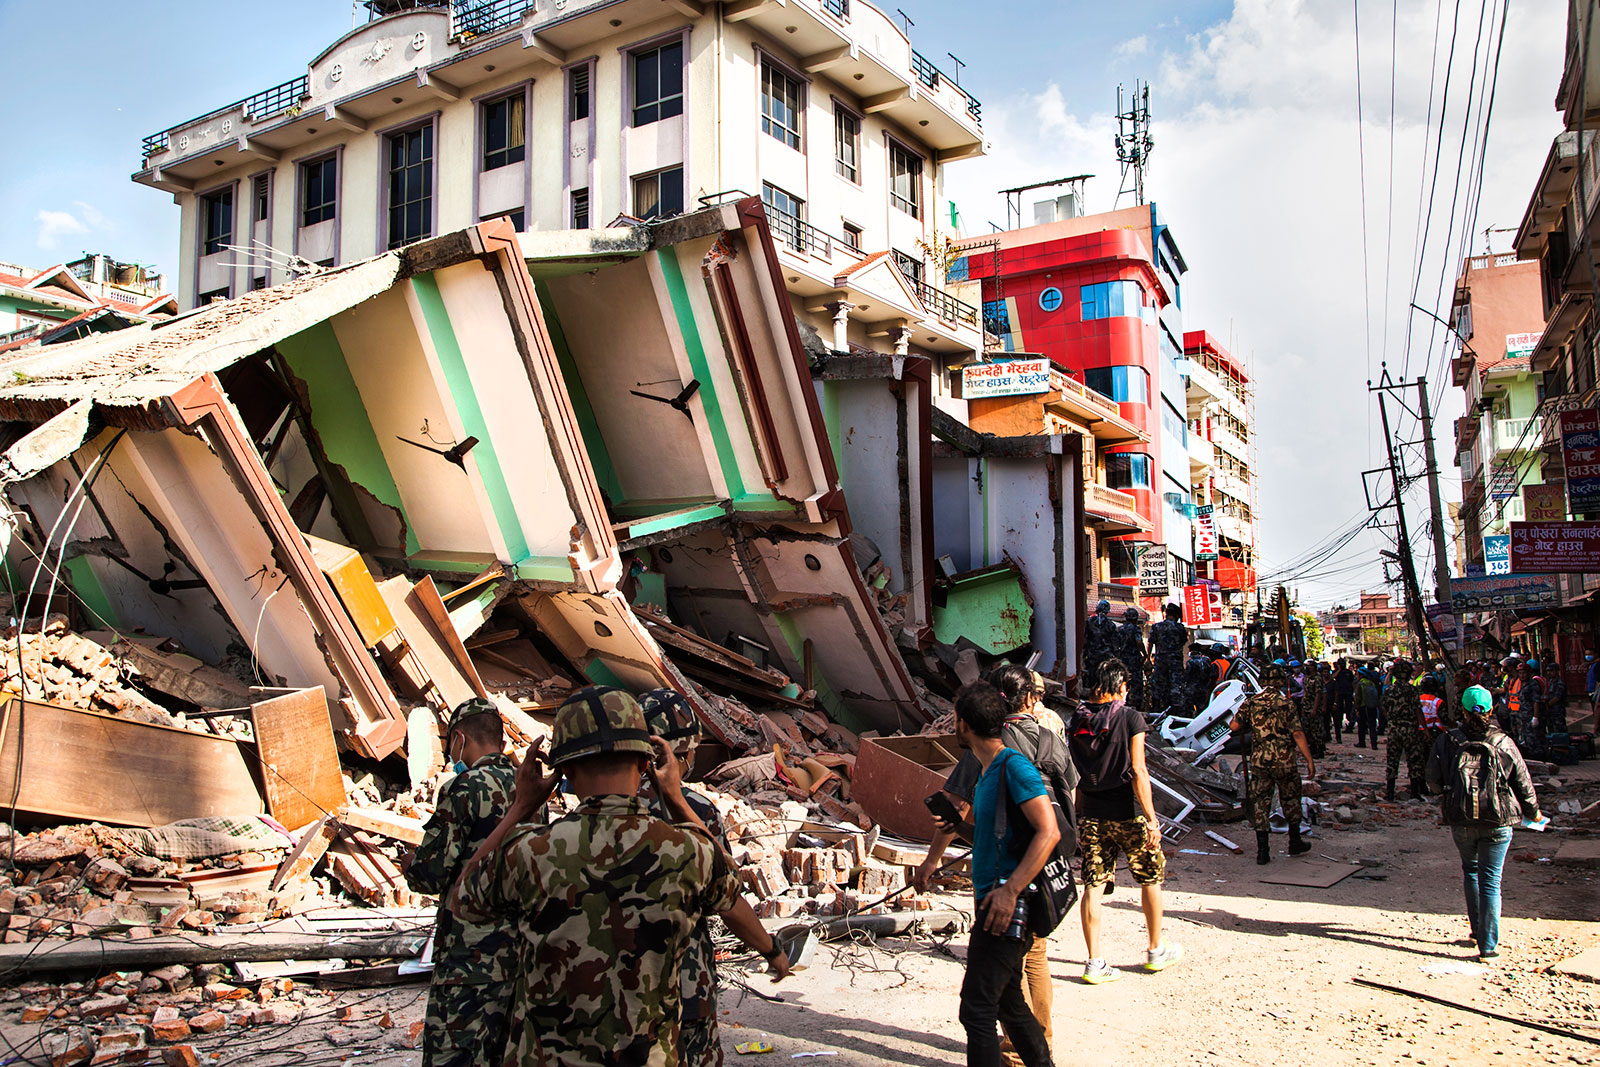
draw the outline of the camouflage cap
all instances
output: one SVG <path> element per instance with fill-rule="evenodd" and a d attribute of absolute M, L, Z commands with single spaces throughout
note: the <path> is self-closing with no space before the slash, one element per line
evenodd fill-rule
<path fill-rule="evenodd" d="M 1280 660 L 1267 666 L 1262 673 L 1263 680 L 1268 683 L 1283 684 L 1288 680 L 1287 669 Z"/>
<path fill-rule="evenodd" d="M 672 688 L 659 688 L 640 694 L 639 703 L 650 732 L 670 742 L 698 736 L 700 723 L 685 696 Z"/>
<path fill-rule="evenodd" d="M 470 718 L 482 715 L 490 715 L 499 716 L 499 709 L 487 699 L 475 697 L 466 700 L 457 705 L 453 711 L 449 720 L 447 732 L 452 732 Z"/>
<path fill-rule="evenodd" d="M 555 717 L 551 749 L 548 761 L 553 767 L 584 757 L 604 753 L 630 753 L 651 757 L 655 755 L 643 712 L 632 695 L 617 687 L 599 686 L 581 689 L 569 696 L 560 706 Z"/>

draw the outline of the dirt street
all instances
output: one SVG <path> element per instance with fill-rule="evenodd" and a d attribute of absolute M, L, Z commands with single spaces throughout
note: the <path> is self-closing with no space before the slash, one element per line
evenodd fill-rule
<path fill-rule="evenodd" d="M 1093 988 L 1079 983 L 1083 940 L 1073 921 L 1053 941 L 1056 1060 L 1062 1064 L 1287 1064 L 1350 1065 L 1596 1062 L 1600 1048 L 1353 983 L 1360 977 L 1527 1019 L 1567 1026 L 1600 1040 L 1596 985 L 1547 972 L 1550 964 L 1597 943 L 1598 870 L 1546 863 L 1563 841 L 1594 839 L 1585 831 L 1518 832 L 1507 866 L 1503 957 L 1482 968 L 1459 941 L 1467 936 L 1456 854 L 1431 805 L 1379 803 L 1383 754 L 1335 745 L 1318 772 L 1321 780 L 1365 784 L 1322 800 L 1349 806 L 1354 823 L 1322 825 L 1310 856 L 1289 860 L 1284 835 L 1275 835 L 1276 859 L 1265 869 L 1254 864 L 1252 834 L 1240 823 L 1217 828 L 1247 850 L 1233 856 L 1195 830 L 1174 847 L 1167 886 L 1168 930 L 1187 952 L 1183 965 L 1158 975 L 1142 973 L 1143 934 L 1135 892 L 1124 871 L 1106 912 L 1107 957 L 1126 972 L 1122 981 Z M 753 1065 L 819 1052 L 836 1065 L 894 1063 L 931 1067 L 964 1062 L 964 1036 L 956 1018 L 965 936 L 824 946 L 810 968 L 774 989 L 762 975 L 747 975 L 751 988 L 782 999 L 770 1002 L 732 986 L 743 973 L 728 967 L 721 1004 L 728 1061 Z M 193 1042 L 202 1065 L 359 1062 L 384 1067 L 418 1064 L 411 1027 L 422 1019 L 425 989 L 415 985 L 381 990 L 344 990 L 326 996 L 299 989 L 305 1012 L 294 1025 L 237 1027 Z M 1600 798 L 1600 763 L 1563 769 L 1564 789 L 1540 797 L 1549 813 L 1560 800 Z M 1260 878 L 1333 863 L 1356 872 L 1328 889 L 1267 884 Z M 30 1063 L 49 1021 L 21 1024 L 12 1009 L 0 1034 Z M 764 1056 L 736 1056 L 733 1045 L 765 1036 L 776 1048 Z M 13 988 L 8 1008 L 21 1009 L 30 999 Z M 948 905 L 966 909 L 971 901 L 950 896 Z"/>

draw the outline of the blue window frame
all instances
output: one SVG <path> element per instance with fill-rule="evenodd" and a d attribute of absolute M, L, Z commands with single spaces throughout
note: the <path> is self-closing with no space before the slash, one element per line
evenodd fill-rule
<path fill-rule="evenodd" d="M 1165 431 L 1186 448 L 1187 444 L 1187 420 L 1175 411 L 1170 403 L 1164 400 L 1162 406 L 1162 424 Z"/>
<path fill-rule="evenodd" d="M 1152 460 L 1148 454 L 1134 452 L 1108 453 L 1105 458 L 1108 485 L 1112 488 L 1122 490 L 1133 488 L 1146 489 L 1151 488 Z"/>
<path fill-rule="evenodd" d="M 1129 280 L 1098 283 L 1084 286 L 1079 290 L 1082 308 L 1081 317 L 1084 322 L 1113 317 L 1140 317 L 1143 309 L 1143 290 L 1138 282 Z"/>
<path fill-rule="evenodd" d="M 1064 300 L 1060 289 L 1052 286 L 1045 289 L 1039 294 L 1038 302 L 1040 309 L 1046 312 L 1052 312 L 1058 309 Z"/>
<path fill-rule="evenodd" d="M 1115 401 L 1149 404 L 1149 374 L 1143 368 L 1132 366 L 1114 366 L 1088 369 L 1084 371 L 1084 382 L 1086 386 Z"/>

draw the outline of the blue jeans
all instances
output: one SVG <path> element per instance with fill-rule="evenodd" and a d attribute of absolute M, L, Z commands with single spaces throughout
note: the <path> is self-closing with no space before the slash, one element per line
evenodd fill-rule
<path fill-rule="evenodd" d="M 1464 892 L 1473 939 L 1477 942 L 1480 952 L 1492 952 L 1498 945 L 1501 908 L 1501 877 L 1506 855 L 1512 839 L 1512 827 L 1458 826 L 1451 829 L 1462 863 Z"/>

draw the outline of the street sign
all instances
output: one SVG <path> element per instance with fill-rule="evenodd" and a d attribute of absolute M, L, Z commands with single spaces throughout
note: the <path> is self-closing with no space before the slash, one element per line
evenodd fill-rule
<path fill-rule="evenodd" d="M 1044 393 L 1050 391 L 1050 361 L 1046 359 L 1025 359 L 979 363 L 963 367 L 963 398 L 968 400 L 981 398 Z"/>
<path fill-rule="evenodd" d="M 1600 413 L 1593 409 L 1564 411 L 1559 414 L 1569 511 L 1573 516 L 1600 512 Z"/>
<path fill-rule="evenodd" d="M 1220 600 L 1208 585 L 1191 585 L 1184 587 L 1183 606 L 1183 616 L 1185 624 L 1191 626 L 1207 626 L 1221 624 Z"/>
<path fill-rule="evenodd" d="M 1218 543 L 1214 512 L 1214 505 L 1206 504 L 1195 508 L 1195 557 L 1196 561 L 1213 560 L 1218 558 Z"/>
<path fill-rule="evenodd" d="M 1483 538 L 1485 567 L 1484 574 L 1490 576 L 1510 574 L 1512 569 L 1510 562 L 1510 537 L 1506 535 L 1490 535 Z"/>
<path fill-rule="evenodd" d="M 1167 565 L 1168 561 L 1168 552 L 1165 544 L 1145 546 L 1140 552 L 1138 564 L 1138 580 L 1141 594 L 1160 596 L 1165 596 L 1170 588 Z"/>
<path fill-rule="evenodd" d="M 1566 502 L 1566 486 L 1561 482 L 1541 484 L 1525 484 L 1522 488 L 1524 511 L 1524 518 L 1528 521 L 1563 521 L 1567 519 Z"/>
<path fill-rule="evenodd" d="M 1532 351 L 1536 348 L 1542 333 L 1517 333 L 1506 335 L 1506 347 L 1505 358 L 1508 360 L 1531 355 Z"/>
<path fill-rule="evenodd" d="M 1514 574 L 1500 577 L 1466 578 L 1451 579 L 1452 605 L 1456 612 L 1489 611 L 1504 608 L 1554 606 L 1558 600 L 1555 580 L 1546 576 Z"/>
<path fill-rule="evenodd" d="M 1600 522 L 1514 522 L 1510 524 L 1511 551 L 1509 556 L 1513 572 L 1527 574 L 1582 573 L 1600 572 Z"/>

